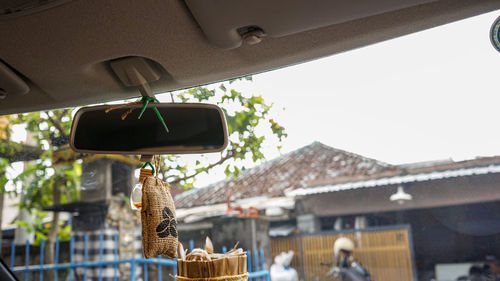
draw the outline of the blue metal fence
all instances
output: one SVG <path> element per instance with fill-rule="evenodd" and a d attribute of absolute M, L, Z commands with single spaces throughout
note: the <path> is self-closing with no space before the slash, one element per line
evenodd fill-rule
<path fill-rule="evenodd" d="M 149 281 L 149 265 L 156 265 L 157 276 L 154 280 L 163 281 L 162 267 L 166 267 L 172 272 L 168 279 L 172 279 L 177 273 L 177 264 L 175 259 L 169 259 L 161 257 L 147 259 L 142 258 L 119 259 L 118 248 L 118 234 L 113 237 L 115 245 L 113 252 L 114 259 L 110 260 L 103 259 L 103 235 L 99 236 L 99 254 L 97 260 L 89 260 L 89 235 L 84 235 L 84 256 L 82 262 L 76 262 L 74 258 L 75 246 L 75 237 L 71 237 L 69 244 L 69 256 L 66 262 L 60 262 L 60 257 L 61 243 L 58 239 L 55 244 L 55 258 L 54 264 L 44 264 L 45 246 L 45 241 L 42 240 L 39 247 L 39 263 L 35 264 L 29 264 L 32 259 L 30 252 L 31 245 L 28 240 L 25 245 L 25 253 L 24 265 L 16 265 L 16 246 L 13 240 L 10 249 L 10 267 L 17 276 L 23 276 L 20 280 L 29 281 L 44 281 L 44 272 L 53 272 L 54 281 L 79 281 L 96 280 L 103 281 L 103 268 L 113 267 L 113 274 L 112 281 L 119 281 L 118 265 L 126 264 L 130 266 L 130 281 L 142 280 Z M 249 279 L 254 280 L 270 281 L 269 271 L 265 269 L 264 249 L 259 251 L 247 251 Z M 87 278 L 87 269 L 97 269 L 99 274 L 97 278 Z M 74 272 L 77 268 L 83 270 L 83 278 L 78 280 L 74 279 Z M 191 250 L 194 246 L 194 242 L 192 240 L 188 243 Z M 142 268 L 142 272 L 138 277 L 137 270 L 138 266 Z M 222 250 L 223 254 L 227 251 L 227 247 L 223 246 Z M 2 248 L 0 243 L 0 255 Z M 65 275 L 64 279 L 59 275 Z"/>

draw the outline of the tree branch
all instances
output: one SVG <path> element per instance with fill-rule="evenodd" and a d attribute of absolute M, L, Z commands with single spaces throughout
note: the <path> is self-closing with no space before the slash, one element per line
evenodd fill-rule
<path fill-rule="evenodd" d="M 36 146 L 32 146 L 18 143 L 10 141 L 12 142 L 1 143 L 0 146 L 2 148 L 0 154 L 0 158 L 5 158 L 11 163 L 21 161 L 30 161 L 40 159 L 40 158 L 44 151 Z M 84 154 L 76 153 L 73 157 L 75 160 L 80 159 L 85 156 Z"/>
<path fill-rule="evenodd" d="M 209 170 L 221 164 L 230 159 L 234 156 L 234 152 L 233 151 L 229 151 L 226 155 L 216 162 L 213 163 L 205 167 L 205 169 Z M 169 183 L 169 184 L 174 185 L 176 185 L 182 181 L 187 180 L 193 178 L 203 172 L 204 171 L 198 171 L 188 176 L 182 177 L 178 177 L 174 180 L 170 182 Z"/>
<path fill-rule="evenodd" d="M 60 115 L 58 120 L 56 120 L 50 116 L 48 112 L 46 112 L 46 114 L 48 118 L 56 128 L 59 132 L 61 136 L 67 137 L 66 132 L 65 134 L 63 127 L 62 129 L 61 120 L 64 114 L 64 110 L 63 113 Z"/>
<path fill-rule="evenodd" d="M 39 159 L 43 152 L 44 151 L 38 148 L 38 147 L 15 143 L 16 142 L 6 142 L 4 149 L 0 153 L 0 157 L 7 159 L 10 163 L 21 161 L 28 161 L 35 160 Z M 20 149 L 18 149 L 14 146 L 20 146 Z M 10 148 L 9 145 L 13 145 Z"/>

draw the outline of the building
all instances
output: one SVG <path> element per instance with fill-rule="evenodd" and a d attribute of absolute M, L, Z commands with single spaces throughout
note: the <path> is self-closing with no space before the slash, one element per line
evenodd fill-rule
<path fill-rule="evenodd" d="M 233 239 L 243 240 L 244 246 L 250 249 L 262 248 L 271 249 L 272 237 L 292 236 L 297 233 L 306 234 L 317 234 L 360 229 L 372 229 L 397 226 L 408 226 L 413 275 L 424 281 L 434 274 L 438 265 L 477 262 L 484 261 L 486 255 L 500 255 L 500 157 L 488 157 L 458 162 L 450 160 L 403 165 L 391 165 L 314 142 L 310 145 L 263 164 L 247 171 L 236 180 L 226 180 L 204 188 L 190 190 L 175 197 L 181 237 L 188 239 L 199 239 L 205 235 L 211 236 L 216 243 L 229 245 Z M 229 203 L 232 209 L 246 210 L 252 207 L 258 209 L 258 218 L 251 218 L 227 212 Z M 398 191 L 405 196 L 399 200 L 390 200 Z"/>

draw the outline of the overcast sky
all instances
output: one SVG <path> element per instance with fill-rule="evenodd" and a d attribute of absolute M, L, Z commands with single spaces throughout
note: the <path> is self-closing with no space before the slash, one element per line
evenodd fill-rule
<path fill-rule="evenodd" d="M 303 64 L 254 76 L 254 83 L 250 84 L 248 90 L 258 94 L 275 103 L 277 108 L 286 108 L 278 113 L 277 118 L 288 131 L 289 137 L 284 143 L 283 151 L 288 152 L 317 140 L 325 144 L 394 164 L 448 158 L 456 160 L 467 159 L 479 156 L 500 155 L 500 112 L 499 77 L 500 55 L 490 43 L 489 34 L 491 25 L 500 12 L 498 11 L 414 34 Z"/>

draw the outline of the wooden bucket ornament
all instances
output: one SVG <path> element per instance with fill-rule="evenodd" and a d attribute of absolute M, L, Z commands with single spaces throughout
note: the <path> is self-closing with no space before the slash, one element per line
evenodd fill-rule
<path fill-rule="evenodd" d="M 169 184 L 165 182 L 158 177 L 159 163 L 159 157 L 156 157 L 156 171 L 155 175 L 144 175 L 142 190 L 141 215 L 142 227 L 142 237 L 143 253 L 146 258 L 154 257 L 158 255 L 165 255 L 171 258 L 177 257 L 178 238 L 176 212 L 173 199 L 170 192 L 170 188 Z"/>
<path fill-rule="evenodd" d="M 190 253 L 186 255 L 181 243 L 179 245 L 180 255 L 180 259 L 177 260 L 177 274 L 175 277 L 177 281 L 248 281 L 247 260 L 246 252 L 239 248 L 237 248 L 237 245 L 231 250 L 225 254 L 213 253 L 213 246 L 208 236 L 205 249 L 193 249 Z"/>

